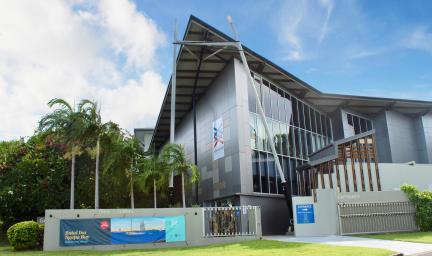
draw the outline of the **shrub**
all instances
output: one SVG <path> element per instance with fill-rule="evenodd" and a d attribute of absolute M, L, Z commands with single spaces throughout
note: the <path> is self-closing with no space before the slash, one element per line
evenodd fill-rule
<path fill-rule="evenodd" d="M 400 188 L 405 192 L 411 202 L 415 205 L 416 209 L 416 222 L 419 227 L 421 231 L 432 231 L 432 191 L 419 191 L 416 186 L 412 185 L 404 185 Z"/>
<path fill-rule="evenodd" d="M 20 222 L 13 225 L 7 230 L 7 235 L 9 242 L 14 248 L 16 250 L 20 250 L 36 248 L 36 247 L 41 246 L 41 234 L 43 234 L 43 225 L 39 225 L 39 224 L 33 221 L 23 221 L 25 222 Z"/>
<path fill-rule="evenodd" d="M 0 142 L 0 218 L 4 223 L 2 230 L 6 231 L 9 227 L 18 222 L 36 218 L 45 214 L 45 209 L 63 209 L 68 206 L 69 188 L 69 175 L 68 162 L 63 157 L 63 151 L 57 147 L 49 146 L 45 146 L 46 139 L 38 135 L 32 137 L 26 142 L 16 141 Z M 75 198 L 80 198 L 77 194 Z"/>
<path fill-rule="evenodd" d="M 44 224 L 38 224 L 39 230 L 39 240 L 38 242 L 40 247 L 44 246 L 43 245 L 44 237 Z"/>

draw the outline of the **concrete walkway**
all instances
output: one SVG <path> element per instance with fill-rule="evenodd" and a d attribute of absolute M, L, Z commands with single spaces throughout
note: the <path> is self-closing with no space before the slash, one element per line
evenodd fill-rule
<path fill-rule="evenodd" d="M 427 244 L 397 241 L 376 239 L 364 238 L 348 236 L 333 236 L 311 237 L 278 236 L 264 236 L 263 239 L 280 241 L 287 242 L 293 242 L 316 243 L 341 246 L 353 246 L 385 249 L 404 254 L 405 255 L 413 255 L 428 252 L 432 252 L 432 244 Z"/>

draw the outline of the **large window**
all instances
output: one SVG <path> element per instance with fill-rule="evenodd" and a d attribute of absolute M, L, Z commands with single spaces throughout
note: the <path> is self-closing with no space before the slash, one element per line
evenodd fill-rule
<path fill-rule="evenodd" d="M 260 189 L 261 193 L 269 193 L 268 186 L 268 178 L 269 180 L 267 166 L 268 166 L 267 157 L 267 153 L 260 152 L 259 155 L 260 180 L 261 180 L 260 187 L 261 185 Z"/>
<path fill-rule="evenodd" d="M 252 151 L 252 164 L 253 182 L 253 191 L 256 192 L 261 192 L 261 187 L 259 167 L 259 159 L 258 152 L 256 151 Z"/>
<path fill-rule="evenodd" d="M 296 167 L 297 167 L 307 162 L 310 154 L 324 147 L 332 142 L 331 119 L 323 113 L 267 80 L 254 73 L 257 89 L 260 94 L 259 97 L 263 104 L 267 122 L 273 134 L 273 141 L 287 180 L 291 183 L 293 193 L 296 194 L 298 189 L 297 184 Z M 250 144 L 253 151 L 252 155 L 253 167 L 253 188 L 254 192 L 265 193 L 282 193 L 281 184 L 281 178 L 278 173 L 275 165 L 275 161 L 271 152 L 268 139 L 264 130 L 264 126 L 256 108 L 257 101 L 253 92 L 249 92 L 249 99 L 250 120 Z M 368 127 L 368 123 L 364 121 L 363 126 Z M 360 129 L 363 123 L 360 120 Z M 292 115 L 288 114 L 292 109 Z"/>
<path fill-rule="evenodd" d="M 348 125 L 350 132 L 344 136 L 348 137 L 362 133 L 373 129 L 373 125 L 371 120 L 366 118 L 355 115 L 350 113 L 346 113 L 346 116 Z"/>

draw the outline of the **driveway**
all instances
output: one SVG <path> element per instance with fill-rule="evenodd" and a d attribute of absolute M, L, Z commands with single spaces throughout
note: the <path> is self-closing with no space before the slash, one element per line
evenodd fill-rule
<path fill-rule="evenodd" d="M 263 239 L 280 241 L 287 242 L 319 243 L 324 244 L 342 246 L 353 246 L 385 249 L 404 254 L 405 255 L 409 255 L 422 254 L 426 252 L 432 252 L 432 244 L 426 244 L 418 243 L 387 240 L 364 238 L 348 236 L 331 236 L 309 237 L 280 236 L 264 236 Z"/>

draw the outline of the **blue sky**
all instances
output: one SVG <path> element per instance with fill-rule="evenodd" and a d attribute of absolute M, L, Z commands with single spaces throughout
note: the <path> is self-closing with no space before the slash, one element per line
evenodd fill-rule
<path fill-rule="evenodd" d="M 227 34 L 231 33 L 225 17 L 232 15 L 243 44 L 324 92 L 428 100 L 432 100 L 432 1 L 426 0 L 403 1 L 309 0 L 216 1 L 128 0 L 49 0 L 39 1 L 5 0 L 0 2 L 0 112 L 0 140 L 32 136 L 41 117 L 50 111 L 46 103 L 53 98 L 63 98 L 72 103 L 85 98 L 100 102 L 103 122 L 112 120 L 131 132 L 138 127 L 154 127 L 170 75 L 172 62 L 172 49 L 171 45 L 174 20 L 178 21 L 179 35 L 183 34 L 190 15 L 194 15 Z"/>
<path fill-rule="evenodd" d="M 322 91 L 335 93 L 432 100 L 432 1 L 257 1 L 136 1 L 138 9 L 146 14 L 156 22 L 171 40 L 174 19 L 178 20 L 179 33 L 183 33 L 190 13 L 194 15 L 231 36 L 226 20 L 226 15 L 232 15 L 239 31 L 240 37 L 244 44 Z M 170 63 L 171 47 L 161 49 L 160 56 L 166 63 Z M 162 72 L 165 82 L 169 76 L 170 68 L 169 64 Z"/>

